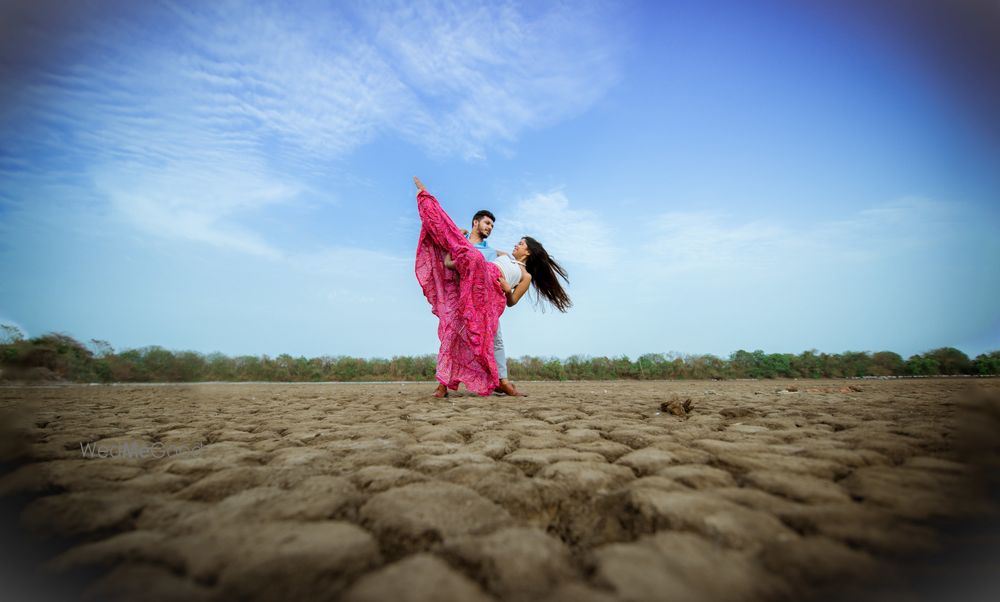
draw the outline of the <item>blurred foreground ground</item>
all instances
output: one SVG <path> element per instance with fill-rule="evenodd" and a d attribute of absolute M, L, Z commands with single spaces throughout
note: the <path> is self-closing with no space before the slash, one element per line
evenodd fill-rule
<path fill-rule="evenodd" d="M 923 379 L 886 381 L 616 382 L 518 383 L 529 398 L 486 397 L 458 393 L 445 400 L 432 398 L 433 384 L 216 385 L 0 387 L 0 500 L 3 504 L 3 591 L 5 599 L 186 600 L 542 600 L 575 602 L 623 600 L 1000 600 L 995 570 L 1000 564 L 1000 379 Z"/>

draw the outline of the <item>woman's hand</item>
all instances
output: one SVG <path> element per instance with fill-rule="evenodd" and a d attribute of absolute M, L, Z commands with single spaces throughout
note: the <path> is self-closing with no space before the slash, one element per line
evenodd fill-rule
<path fill-rule="evenodd" d="M 426 190 L 424 186 L 418 177 L 414 176 L 413 175 L 413 179 L 414 183 L 419 191 L 425 192 Z"/>

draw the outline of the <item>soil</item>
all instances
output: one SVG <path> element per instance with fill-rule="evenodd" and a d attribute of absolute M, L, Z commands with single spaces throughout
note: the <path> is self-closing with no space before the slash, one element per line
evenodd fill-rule
<path fill-rule="evenodd" d="M 341 384 L 241 384 L 0 387 L 0 500 L 3 504 L 4 590 L 25 595 L 15 599 L 178 600 L 761 600 L 905 600 L 988 599 L 997 592 L 992 572 L 1000 557 L 1000 379 L 920 379 L 855 381 L 518 382 L 529 397 L 481 397 L 463 392 L 437 400 L 429 383 Z"/>

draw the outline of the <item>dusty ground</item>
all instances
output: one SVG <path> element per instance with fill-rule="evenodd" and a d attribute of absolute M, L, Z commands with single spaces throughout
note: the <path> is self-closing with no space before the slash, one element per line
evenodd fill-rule
<path fill-rule="evenodd" d="M 0 387 L 5 432 L 0 437 L 0 500 L 5 502 L 6 593 L 69 598 L 169 600 L 508 600 L 593 601 L 632 600 L 971 599 L 989 590 L 988 572 L 1000 558 L 996 495 L 1000 430 L 1000 380 L 945 379 L 884 381 L 631 382 L 520 383 L 528 399 L 456 395 L 442 401 L 431 397 L 432 384 Z"/>

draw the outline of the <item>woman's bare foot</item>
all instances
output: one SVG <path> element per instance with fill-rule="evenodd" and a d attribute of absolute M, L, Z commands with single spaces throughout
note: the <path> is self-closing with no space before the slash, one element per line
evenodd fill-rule
<path fill-rule="evenodd" d="M 503 393 L 509 396 L 525 397 L 528 395 L 519 392 L 513 384 L 509 380 L 503 379 L 495 389 L 495 391 Z"/>
<path fill-rule="evenodd" d="M 434 393 L 434 397 L 439 398 L 443 398 L 448 397 L 448 391 L 445 385 L 439 383 Z"/>

